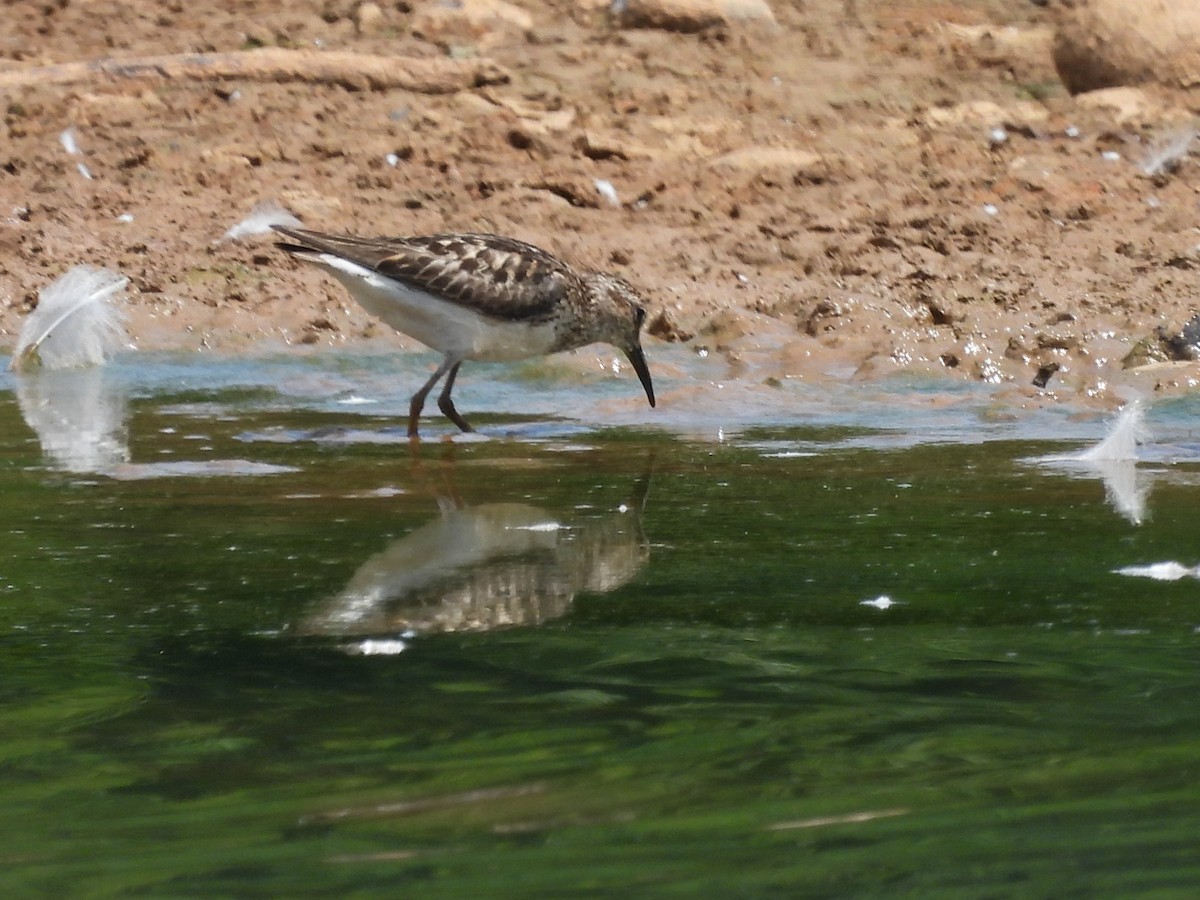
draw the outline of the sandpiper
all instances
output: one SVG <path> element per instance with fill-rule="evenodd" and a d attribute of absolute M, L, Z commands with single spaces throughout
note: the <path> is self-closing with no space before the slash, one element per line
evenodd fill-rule
<path fill-rule="evenodd" d="M 620 277 L 602 272 L 577 270 L 543 250 L 522 241 L 490 234 L 437 234 L 432 236 L 363 238 L 275 225 L 273 229 L 289 239 L 276 245 L 299 258 L 320 266 L 341 282 L 365 309 L 397 330 L 444 354 L 442 363 L 411 399 L 408 436 L 417 437 L 419 417 L 428 393 L 443 376 L 447 377 L 437 403 L 441 411 L 464 432 L 474 430 L 453 406 L 451 392 L 460 366 L 465 360 L 512 361 L 604 342 L 624 351 L 641 382 L 651 406 L 655 405 L 653 386 L 639 338 L 646 313 L 634 288 Z"/>

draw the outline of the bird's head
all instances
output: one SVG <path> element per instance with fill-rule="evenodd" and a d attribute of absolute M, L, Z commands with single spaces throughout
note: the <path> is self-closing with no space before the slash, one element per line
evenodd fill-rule
<path fill-rule="evenodd" d="M 652 381 L 641 345 L 640 335 L 646 316 L 644 302 L 635 288 L 621 277 L 605 272 L 593 272 L 584 275 L 584 281 L 596 311 L 601 333 L 597 334 L 596 339 L 606 342 L 624 351 L 645 390 L 650 406 L 656 406 Z"/>

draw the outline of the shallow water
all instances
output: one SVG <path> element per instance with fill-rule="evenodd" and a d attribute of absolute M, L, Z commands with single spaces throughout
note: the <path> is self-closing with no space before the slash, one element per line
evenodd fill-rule
<path fill-rule="evenodd" d="M 681 353 L 662 382 L 663 409 L 646 411 L 628 377 L 563 383 L 505 367 L 461 386 L 460 407 L 481 425 L 483 438 L 454 440 L 436 417 L 417 451 L 403 438 L 403 408 L 428 358 L 400 355 L 225 360 L 147 355 L 97 371 L 1 381 L 0 632 L 0 891 L 6 896 L 681 896 L 1192 896 L 1200 876 L 1198 758 L 1200 491 L 1194 401 L 1178 400 L 1149 410 L 1154 438 L 1132 463 L 1046 462 L 1100 440 L 1110 422 L 1060 411 L 996 415 L 986 391 L 913 383 L 816 391 L 800 386 L 669 404 L 685 380 L 704 378 Z"/>

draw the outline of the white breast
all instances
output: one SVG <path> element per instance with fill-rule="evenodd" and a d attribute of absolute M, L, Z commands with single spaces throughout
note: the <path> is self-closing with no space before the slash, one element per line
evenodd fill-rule
<path fill-rule="evenodd" d="M 456 358 L 490 361 L 518 360 L 547 353 L 554 344 L 555 335 L 552 323 L 543 321 L 535 324 L 489 318 L 475 311 L 425 292 L 411 289 L 399 282 L 382 276 L 371 270 L 332 254 L 315 253 L 305 258 L 325 269 L 341 282 L 361 306 L 396 330 L 418 340 L 429 347 Z"/>

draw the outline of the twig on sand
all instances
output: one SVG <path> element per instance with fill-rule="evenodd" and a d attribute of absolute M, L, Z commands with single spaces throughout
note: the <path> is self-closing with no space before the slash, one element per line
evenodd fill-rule
<path fill-rule="evenodd" d="M 257 50 L 96 60 L 17 69 L 0 70 L 0 91 L 26 87 L 81 84 L 130 79 L 205 81 L 246 80 L 264 82 L 299 82 L 340 85 L 352 90 L 382 90 L 396 88 L 427 94 L 446 94 L 482 85 L 505 82 L 509 78 L 501 67 L 485 59 L 415 58 L 370 55 L 351 52 L 262 48 Z"/>

